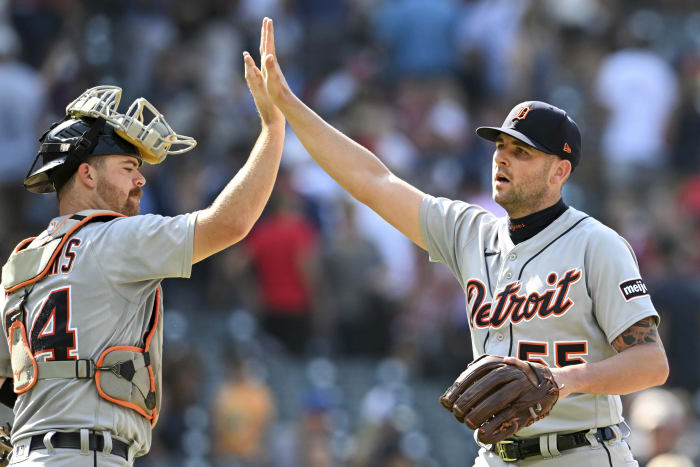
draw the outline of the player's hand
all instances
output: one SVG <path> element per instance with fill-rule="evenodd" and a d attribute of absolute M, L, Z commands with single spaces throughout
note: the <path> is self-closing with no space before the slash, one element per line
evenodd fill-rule
<path fill-rule="evenodd" d="M 280 107 L 293 95 L 278 63 L 275 51 L 274 29 L 272 19 L 266 17 L 263 20 L 261 34 L 261 65 L 265 82 L 266 89 L 271 99 Z"/>
<path fill-rule="evenodd" d="M 262 70 L 257 67 L 250 53 L 246 51 L 243 54 L 245 69 L 245 78 L 258 110 L 264 125 L 284 124 L 285 119 L 283 114 L 276 106 L 268 94 L 265 83 L 267 81 L 265 68 Z M 267 52 L 269 48 L 265 33 L 265 21 L 264 19 L 261 35 L 260 53 L 261 57 L 261 62 L 264 62 L 269 55 Z M 271 48 L 274 52 L 274 43 Z M 266 18 L 267 21 L 272 22 Z"/>

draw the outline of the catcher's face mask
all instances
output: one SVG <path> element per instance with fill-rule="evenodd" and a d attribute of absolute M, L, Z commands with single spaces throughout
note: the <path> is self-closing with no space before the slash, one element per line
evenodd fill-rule
<path fill-rule="evenodd" d="M 138 150 L 142 160 L 150 164 L 157 164 L 163 161 L 168 154 L 181 154 L 191 150 L 196 146 L 196 140 L 190 137 L 180 135 L 174 132 L 160 112 L 144 98 L 138 98 L 130 106 L 124 114 L 120 114 L 117 110 L 121 97 L 122 89 L 115 86 L 97 86 L 86 91 L 67 106 L 66 111 L 67 115 L 78 117 L 104 118 L 108 124 L 112 125 L 119 136 L 135 146 Z M 149 113 L 150 121 L 145 118 Z"/>
<path fill-rule="evenodd" d="M 143 98 L 136 99 L 123 115 L 117 111 L 122 91 L 118 86 L 99 86 L 87 90 L 67 106 L 65 119 L 54 124 L 40 139 L 41 145 L 32 167 L 24 180 L 25 189 L 37 193 L 48 193 L 59 190 L 72 175 L 81 163 L 96 155 L 124 154 L 136 157 L 140 164 L 144 161 L 150 164 L 157 164 L 163 161 L 168 154 L 181 154 L 194 148 L 197 142 L 192 138 L 176 134 L 155 107 Z"/>

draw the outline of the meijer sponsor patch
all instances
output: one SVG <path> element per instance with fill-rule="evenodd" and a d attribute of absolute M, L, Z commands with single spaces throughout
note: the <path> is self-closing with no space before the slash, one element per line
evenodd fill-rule
<path fill-rule="evenodd" d="M 646 286 L 641 278 L 637 278 L 623 282 L 619 284 L 620 289 L 626 301 L 629 301 L 633 299 L 641 296 L 648 295 L 648 290 Z"/>

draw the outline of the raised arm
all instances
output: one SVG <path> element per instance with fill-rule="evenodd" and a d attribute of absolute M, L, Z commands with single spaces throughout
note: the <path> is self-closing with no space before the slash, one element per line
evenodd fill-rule
<path fill-rule="evenodd" d="M 282 150 L 285 131 L 285 118 L 269 98 L 264 87 L 264 72 L 257 68 L 249 52 L 244 52 L 245 78 L 261 118 L 261 132 L 245 164 L 217 197 L 211 206 L 198 213 L 194 235 L 193 264 L 236 243 L 245 237 L 259 217 L 270 196 L 278 171 Z M 270 47 L 263 34 L 260 47 L 261 59 L 265 59 Z"/>
<path fill-rule="evenodd" d="M 266 79 L 266 88 L 271 98 L 284 114 L 298 137 L 312 158 L 333 178 L 356 199 L 368 206 L 419 246 L 425 248 L 419 224 L 419 213 L 424 193 L 396 176 L 371 152 L 346 136 L 326 122 L 293 94 L 286 82 L 275 56 L 273 24 L 271 19 L 265 18 L 263 22 L 263 33 L 271 47 L 266 58 L 262 64 Z"/>

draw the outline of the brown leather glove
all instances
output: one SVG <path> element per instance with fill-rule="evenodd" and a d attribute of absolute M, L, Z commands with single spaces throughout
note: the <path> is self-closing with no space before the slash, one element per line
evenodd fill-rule
<path fill-rule="evenodd" d="M 484 444 L 493 444 L 511 436 L 519 430 L 547 416 L 558 399 L 559 389 L 548 367 L 540 364 L 518 360 L 516 364 L 505 363 L 504 357 L 483 355 L 471 363 L 441 397 L 440 402 L 446 409 L 452 412 L 459 421 L 465 423 L 472 429 L 478 429 L 477 439 Z"/>

